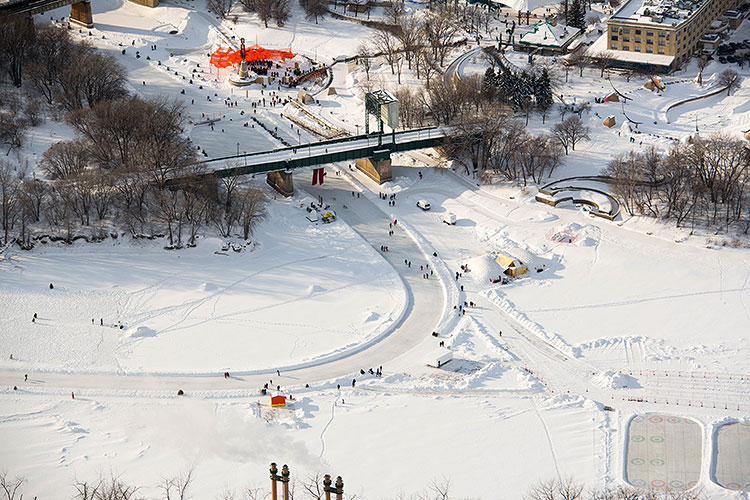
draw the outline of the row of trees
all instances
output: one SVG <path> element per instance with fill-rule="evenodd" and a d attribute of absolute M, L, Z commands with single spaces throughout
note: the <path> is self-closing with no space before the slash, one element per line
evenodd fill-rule
<path fill-rule="evenodd" d="M 537 135 L 527 133 L 523 124 L 505 106 L 484 106 L 480 114 L 464 117 L 456 123 L 458 131 L 454 140 L 444 147 L 445 154 L 450 158 L 462 162 L 467 160 L 472 169 L 487 181 L 496 176 L 512 182 L 519 182 L 525 186 L 530 181 L 539 183 L 563 163 L 563 150 L 554 136 L 545 134 Z"/>
<path fill-rule="evenodd" d="M 0 166 L 0 225 L 2 229 L 1 246 L 15 240 L 24 248 L 33 247 L 32 227 L 36 227 L 38 233 L 56 235 L 69 243 L 78 235 L 97 238 L 107 235 L 105 228 L 123 226 L 136 236 L 167 235 L 169 247 L 178 248 L 195 245 L 198 232 L 203 228 L 215 229 L 222 237 L 230 237 L 239 232 L 245 240 L 249 238 L 255 225 L 264 217 L 266 198 L 260 189 L 240 185 L 237 178 L 219 179 L 196 172 L 182 179 L 179 185 L 160 187 L 149 170 L 113 171 L 85 168 L 50 182 L 26 177 L 24 169 L 9 161 L 1 161 Z"/>
<path fill-rule="evenodd" d="M 652 148 L 644 152 L 633 151 L 610 162 L 606 173 L 615 179 L 614 190 L 629 215 L 642 214 L 675 221 L 679 227 L 689 221 L 694 228 L 696 221 L 704 221 L 707 226 L 718 226 L 728 230 L 733 226 L 739 227 L 746 235 L 750 229 L 750 151 L 742 141 L 718 134 L 707 138 L 696 137 L 689 142 L 675 145 L 668 154 L 662 155 Z"/>

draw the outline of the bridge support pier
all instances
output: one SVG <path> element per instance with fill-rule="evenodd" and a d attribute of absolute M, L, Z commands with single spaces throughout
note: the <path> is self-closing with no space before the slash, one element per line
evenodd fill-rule
<path fill-rule="evenodd" d="M 69 20 L 73 23 L 88 28 L 94 28 L 93 18 L 90 1 L 85 0 L 71 4 Z"/>
<path fill-rule="evenodd" d="M 292 174 L 291 171 L 284 170 L 282 171 L 276 171 L 268 172 L 266 176 L 267 183 L 283 196 L 290 197 L 294 194 Z"/>
<path fill-rule="evenodd" d="M 390 157 L 388 154 L 385 158 L 375 159 L 378 157 L 357 159 L 355 163 L 357 168 L 379 184 L 393 180 L 392 179 L 392 166 Z"/>

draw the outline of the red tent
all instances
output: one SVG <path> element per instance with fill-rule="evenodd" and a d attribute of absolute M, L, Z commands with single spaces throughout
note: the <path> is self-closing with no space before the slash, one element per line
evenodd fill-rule
<path fill-rule="evenodd" d="M 245 62 L 269 59 L 284 59 L 293 58 L 294 55 L 289 48 L 280 50 L 272 50 L 266 49 L 256 44 L 246 48 L 245 53 Z M 217 68 L 224 68 L 240 62 L 240 51 L 228 48 L 218 48 L 210 57 L 210 63 Z"/>

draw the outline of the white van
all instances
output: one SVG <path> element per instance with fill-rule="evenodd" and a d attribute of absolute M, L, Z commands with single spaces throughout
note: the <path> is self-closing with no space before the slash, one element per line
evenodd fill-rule
<path fill-rule="evenodd" d="M 455 225 L 456 223 L 456 218 L 455 214 L 451 212 L 447 212 L 443 217 L 443 222 L 450 225 Z"/>
<path fill-rule="evenodd" d="M 418 200 L 416 204 L 419 208 L 425 211 L 430 210 L 431 206 L 430 203 L 425 200 Z"/>

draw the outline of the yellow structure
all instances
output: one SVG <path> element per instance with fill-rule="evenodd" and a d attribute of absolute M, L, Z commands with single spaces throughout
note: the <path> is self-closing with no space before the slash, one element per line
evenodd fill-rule
<path fill-rule="evenodd" d="M 528 267 L 519 260 L 509 256 L 502 254 L 498 254 L 496 261 L 504 270 L 504 274 L 511 277 L 518 277 L 523 275 L 528 272 Z"/>
<path fill-rule="evenodd" d="M 608 116 L 608 117 L 604 119 L 603 124 L 607 127 L 611 128 L 615 126 L 616 124 L 616 120 L 614 116 Z"/>
<path fill-rule="evenodd" d="M 633 52 L 633 62 L 637 63 L 648 62 L 643 56 L 669 56 L 674 58 L 669 65 L 669 69 L 675 69 L 687 61 L 691 54 L 699 52 L 702 48 L 699 42 L 702 35 L 713 29 L 712 24 L 717 21 L 727 22 L 723 18 L 725 12 L 739 7 L 744 0 L 629 0 L 608 21 L 607 43 L 606 48 L 610 50 Z"/>

